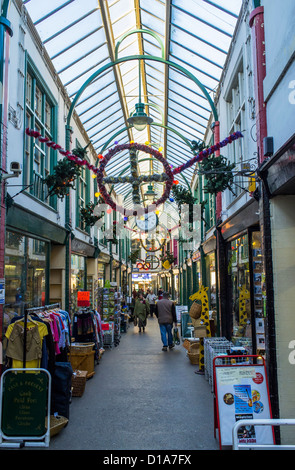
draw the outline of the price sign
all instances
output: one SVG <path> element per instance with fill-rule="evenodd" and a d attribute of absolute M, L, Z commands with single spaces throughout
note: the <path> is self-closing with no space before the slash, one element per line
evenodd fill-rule
<path fill-rule="evenodd" d="M 78 291 L 77 296 L 77 306 L 81 307 L 85 307 L 90 306 L 90 291 Z"/>

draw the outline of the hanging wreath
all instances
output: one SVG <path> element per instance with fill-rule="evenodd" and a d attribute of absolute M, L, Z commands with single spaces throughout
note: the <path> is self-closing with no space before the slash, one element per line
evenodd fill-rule
<path fill-rule="evenodd" d="M 138 215 L 148 212 L 148 208 L 143 207 L 135 210 L 131 209 L 126 209 L 116 204 L 108 193 L 104 185 L 106 181 L 114 184 L 118 182 L 127 182 L 135 186 L 140 184 L 141 180 L 135 176 L 125 177 L 120 177 L 120 180 L 115 178 L 111 178 L 104 179 L 104 173 L 106 165 L 114 155 L 123 150 L 131 150 L 132 153 L 137 150 L 150 154 L 162 163 L 164 168 L 165 189 L 162 195 L 154 204 L 157 206 L 163 204 L 169 196 L 171 188 L 174 182 L 173 174 L 170 165 L 160 152 L 146 145 L 135 143 L 118 145 L 108 151 L 101 161 L 100 167 L 96 170 L 98 184 L 101 195 L 106 203 L 112 207 L 112 209 L 116 210 L 127 216 Z"/>
<path fill-rule="evenodd" d="M 230 163 L 226 158 L 221 155 L 216 157 L 217 156 L 212 155 L 200 162 L 199 173 L 206 176 L 206 182 L 204 187 L 204 191 L 211 194 L 216 194 L 223 191 L 228 188 L 234 194 L 231 186 L 233 182 L 234 175 L 233 174 L 233 169 L 235 168 L 235 164 Z"/>

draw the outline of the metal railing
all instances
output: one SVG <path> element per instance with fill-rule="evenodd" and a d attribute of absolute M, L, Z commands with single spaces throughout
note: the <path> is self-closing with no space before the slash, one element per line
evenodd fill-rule
<path fill-rule="evenodd" d="M 240 444 L 239 442 L 238 435 L 238 431 L 240 427 L 245 426 L 258 426 L 256 425 L 268 426 L 295 425 L 295 419 L 244 419 L 236 422 L 234 426 L 232 431 L 233 445 L 233 450 L 280 450 L 295 450 L 295 445 L 273 444 L 252 444 L 254 443 L 244 444 L 246 443 Z"/>

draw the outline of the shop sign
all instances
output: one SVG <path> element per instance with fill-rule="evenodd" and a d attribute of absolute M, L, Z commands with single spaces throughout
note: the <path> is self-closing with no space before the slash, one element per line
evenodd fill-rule
<path fill-rule="evenodd" d="M 19 437 L 24 438 L 40 438 L 48 434 L 48 415 L 50 378 L 47 371 L 40 369 L 33 369 L 27 370 L 21 369 L 7 370 L 1 378 L 1 434 L 1 438 L 11 439 Z"/>
<path fill-rule="evenodd" d="M 271 414 L 270 401 L 267 382 L 267 378 L 265 364 L 255 364 L 248 362 L 247 356 L 239 356 L 244 362 L 239 363 L 229 355 L 222 358 L 224 365 L 219 365 L 220 359 L 215 358 L 213 364 L 214 376 L 216 413 L 220 447 L 232 445 L 232 430 L 236 422 L 240 420 L 259 419 L 271 419 Z M 271 426 L 241 426 L 238 432 L 238 441 L 240 444 L 253 445 L 257 445 L 274 444 L 274 438 Z"/>
<path fill-rule="evenodd" d="M 80 307 L 86 307 L 90 306 L 90 291 L 78 291 L 77 296 L 77 306 Z"/>
<path fill-rule="evenodd" d="M 194 252 L 192 256 L 193 263 L 194 262 L 196 262 L 200 260 L 201 259 L 201 255 L 200 251 L 196 251 L 198 252 Z"/>

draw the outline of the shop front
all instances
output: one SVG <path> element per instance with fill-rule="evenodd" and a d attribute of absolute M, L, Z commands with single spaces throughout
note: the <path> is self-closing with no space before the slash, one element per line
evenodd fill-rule
<path fill-rule="evenodd" d="M 225 245 L 225 264 L 221 261 L 219 266 L 223 266 L 223 273 L 219 273 L 223 280 L 222 287 L 222 295 L 225 299 L 225 303 L 221 313 L 222 317 L 222 333 L 238 347 L 245 348 L 248 354 L 265 354 L 265 335 L 264 331 L 265 313 L 265 299 L 264 276 L 262 258 L 261 234 L 258 223 L 259 214 L 257 201 L 253 200 L 247 206 L 221 227 L 221 231 Z M 239 227 L 243 229 L 238 232 Z"/>
<path fill-rule="evenodd" d="M 202 263 L 200 259 L 200 264 L 203 265 L 201 280 L 203 285 L 208 288 L 209 318 L 210 322 L 211 336 L 215 336 L 218 335 L 219 326 L 218 315 L 219 308 L 218 307 L 218 300 L 217 277 L 216 247 L 216 239 L 215 235 L 211 235 L 207 240 L 203 242 L 202 247 L 202 254 L 203 258 Z"/>
<path fill-rule="evenodd" d="M 4 328 L 10 320 L 12 315 L 16 314 L 20 315 L 24 313 L 25 309 L 45 305 L 48 301 L 48 278 L 49 256 L 49 243 L 43 240 L 27 236 L 15 231 L 8 230 L 6 234 L 5 261 L 5 294 L 4 317 Z"/>

